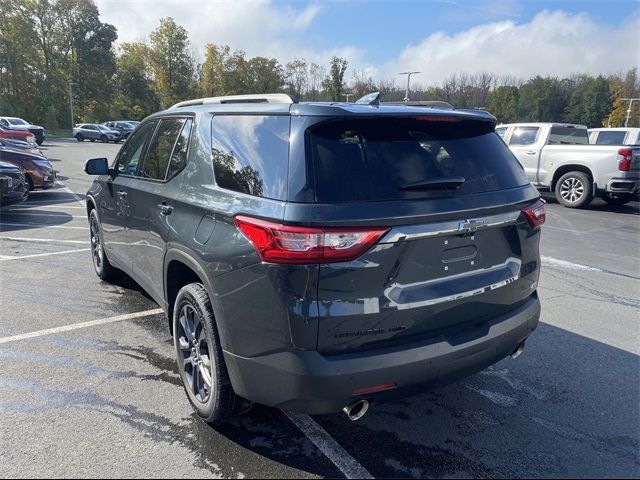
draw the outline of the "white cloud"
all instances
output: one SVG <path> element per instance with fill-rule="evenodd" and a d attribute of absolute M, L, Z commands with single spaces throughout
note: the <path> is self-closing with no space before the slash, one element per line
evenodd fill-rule
<path fill-rule="evenodd" d="M 430 35 L 416 45 L 409 45 L 393 60 L 379 67 L 380 76 L 393 78 L 397 72 L 409 69 L 421 71 L 420 75 L 413 77 L 417 83 L 428 84 L 438 83 L 451 74 L 457 72 L 471 73 L 485 71 L 525 78 L 538 74 L 544 75 L 563 76 L 578 73 L 606 74 L 629 69 L 639 63 L 640 39 L 640 17 L 633 18 L 622 25 L 610 26 L 596 23 L 586 14 L 571 15 L 561 11 L 542 11 L 529 22 L 520 24 L 510 20 L 483 24 L 453 35 L 438 32 Z"/>
<path fill-rule="evenodd" d="M 479 24 L 462 32 L 451 34 L 440 32 L 430 34 L 416 44 L 408 45 L 391 60 L 366 60 L 366 42 L 361 46 L 336 44 L 324 49 L 315 48 L 309 34 L 310 28 L 324 10 L 336 5 L 298 3 L 293 6 L 269 0 L 236 1 L 172 0 L 97 0 L 102 20 L 118 27 L 119 42 L 145 39 L 158 25 L 160 18 L 170 16 L 187 29 L 191 42 L 198 54 L 203 54 L 205 43 L 228 44 L 233 49 L 243 49 L 249 56 L 262 55 L 276 58 L 283 64 L 296 57 L 327 66 L 333 54 L 349 59 L 348 80 L 356 69 L 364 70 L 377 79 L 391 78 L 401 83 L 397 73 L 408 69 L 422 71 L 411 81 L 425 85 L 437 83 L 457 71 L 470 73 L 485 71 L 525 78 L 536 74 L 564 76 L 574 73 L 608 73 L 622 71 L 640 63 L 640 16 L 636 15 L 622 25 L 606 25 L 598 23 L 586 14 L 569 14 L 562 11 L 542 11 L 527 23 L 519 22 L 516 0 L 494 0 L 483 5 L 484 12 L 466 9 L 468 15 L 473 14 Z M 465 5 L 457 0 L 440 0 L 454 5 L 453 16 Z M 340 38 L 339 32 L 326 31 L 324 36 Z M 488 19 L 506 16 L 511 20 L 493 21 Z"/>

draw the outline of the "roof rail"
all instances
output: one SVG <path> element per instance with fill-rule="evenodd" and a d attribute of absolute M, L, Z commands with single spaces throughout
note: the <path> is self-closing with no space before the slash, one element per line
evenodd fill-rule
<path fill-rule="evenodd" d="M 451 110 L 455 110 L 455 107 L 451 104 L 447 102 L 443 101 L 409 101 L 407 102 L 383 102 L 384 104 L 391 105 L 423 106 L 422 107 L 434 108 Z"/>
<path fill-rule="evenodd" d="M 298 103 L 290 94 L 278 93 L 274 94 L 261 94 L 237 95 L 210 97 L 190 100 L 177 103 L 171 107 L 171 109 L 198 105 L 213 104 L 249 103 L 264 103 L 287 104 Z"/>

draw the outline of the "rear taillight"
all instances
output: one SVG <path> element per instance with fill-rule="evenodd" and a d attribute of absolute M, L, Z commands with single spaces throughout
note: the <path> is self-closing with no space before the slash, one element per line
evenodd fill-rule
<path fill-rule="evenodd" d="M 530 207 L 521 211 L 524 215 L 531 227 L 535 229 L 540 227 L 541 225 L 545 223 L 546 215 L 545 202 L 542 200 L 538 200 L 535 204 Z"/>
<path fill-rule="evenodd" d="M 338 262 L 354 260 L 372 247 L 390 228 L 368 228 L 301 227 L 280 224 L 245 216 L 236 216 L 234 220 L 236 225 L 253 244 L 262 261 L 274 263 L 305 264 Z"/>
<path fill-rule="evenodd" d="M 617 154 L 623 158 L 619 160 L 619 165 L 618 167 L 619 171 L 627 172 L 630 170 L 632 161 L 632 153 L 633 153 L 631 149 L 619 149 Z"/>

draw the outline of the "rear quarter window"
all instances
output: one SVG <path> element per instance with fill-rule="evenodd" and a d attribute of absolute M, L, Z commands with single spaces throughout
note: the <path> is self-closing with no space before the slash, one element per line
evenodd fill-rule
<path fill-rule="evenodd" d="M 551 129 L 548 144 L 551 145 L 584 145 L 589 144 L 588 133 L 587 129 L 583 128 L 579 128 L 558 126 L 553 126 Z"/>
<path fill-rule="evenodd" d="M 255 196 L 279 200 L 286 200 L 288 165 L 290 117 L 279 115 L 216 115 L 212 121 L 212 151 L 216 184 L 222 188 Z"/>
<path fill-rule="evenodd" d="M 490 123 L 465 121 L 448 122 L 419 121 L 412 118 L 380 118 L 331 121 L 311 129 L 307 133 L 308 153 L 311 157 L 315 181 L 316 201 L 321 203 L 363 201 L 375 201 L 430 198 L 446 195 L 465 195 L 513 188 L 527 184 L 528 180 L 522 168 L 508 148 L 500 139 Z M 406 185 L 453 177 L 465 177 L 462 186 L 446 190 L 405 190 Z"/>

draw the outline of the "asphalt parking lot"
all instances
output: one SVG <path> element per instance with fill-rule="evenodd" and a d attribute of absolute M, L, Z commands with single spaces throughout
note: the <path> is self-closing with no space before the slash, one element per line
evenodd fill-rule
<path fill-rule="evenodd" d="M 569 210 L 550 202 L 542 242 L 543 268 L 539 289 L 543 308 L 541 324 L 519 359 L 505 359 L 482 373 L 429 393 L 375 408 L 360 421 L 351 423 L 344 415 L 306 417 L 260 406 L 222 427 L 212 428 L 197 419 L 181 387 L 165 319 L 158 306 L 130 279 L 113 286 L 102 282 L 93 273 L 83 195 L 91 181 L 82 171 L 85 159 L 105 156 L 112 160 L 120 146 L 52 139 L 42 147 L 59 172 L 59 186 L 32 194 L 27 202 L 0 210 L 0 461 L 2 477 L 323 477 L 640 477 L 640 205 L 636 202 L 623 207 L 610 207 L 597 199 L 587 210 Z"/>

